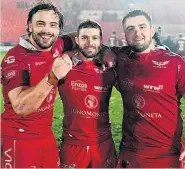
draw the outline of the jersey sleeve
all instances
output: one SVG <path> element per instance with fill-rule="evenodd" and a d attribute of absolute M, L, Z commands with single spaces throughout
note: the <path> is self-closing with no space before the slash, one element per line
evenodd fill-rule
<path fill-rule="evenodd" d="M 3 60 L 1 64 L 1 82 L 4 88 L 6 88 L 7 93 L 8 92 L 13 89 L 17 87 L 24 86 L 30 86 L 30 85 L 29 66 L 25 63 L 21 61 L 16 59 L 16 56 L 13 56 L 8 53 L 7 54 Z"/>
<path fill-rule="evenodd" d="M 185 60 L 184 60 L 180 57 L 178 58 L 177 73 L 178 71 L 177 76 L 177 88 L 178 92 L 182 95 L 185 95 Z"/>

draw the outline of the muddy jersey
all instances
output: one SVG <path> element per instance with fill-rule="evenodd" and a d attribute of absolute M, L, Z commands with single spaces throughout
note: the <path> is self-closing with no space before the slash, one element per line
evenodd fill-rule
<path fill-rule="evenodd" d="M 161 50 L 157 49 L 145 54 L 136 54 L 128 49 L 121 48 L 123 49 L 114 49 L 118 56 L 116 71 L 118 76 L 117 87 L 122 96 L 124 108 L 123 125 L 123 138 L 122 143 L 123 149 L 134 152 L 139 152 L 140 154 L 151 155 L 154 153 L 155 156 L 165 154 L 179 154 L 181 147 L 182 123 L 180 104 L 180 100 L 185 93 L 185 63 L 180 56 L 167 50 Z"/>
<path fill-rule="evenodd" d="M 27 86 L 31 87 L 34 86 L 50 72 L 52 64 L 55 58 L 60 57 L 64 48 L 64 41 L 60 38 L 55 42 L 53 46 L 51 51 L 45 52 L 37 51 L 35 47 L 29 43 L 26 36 L 20 37 L 20 44 L 10 50 L 9 50 L 2 62 L 2 77 L 1 81 L 4 100 L 4 111 L 1 116 L 2 122 L 1 120 L 2 130 L 2 136 L 6 136 L 15 139 L 33 139 L 40 138 L 47 135 L 52 132 L 51 130 L 53 111 L 54 102 L 56 94 L 56 86 L 52 89 L 38 110 L 38 111 L 31 114 L 24 118 L 16 114 L 12 107 L 11 103 L 8 97 L 8 92 L 17 87 L 23 86 Z"/>
<path fill-rule="evenodd" d="M 86 146 L 95 144 L 100 143 L 111 137 L 111 124 L 109 118 L 109 101 L 111 94 L 112 88 L 114 84 L 115 80 L 115 72 L 111 69 L 107 71 L 103 72 L 100 67 L 95 65 L 93 61 L 83 61 L 80 65 L 74 66 L 67 76 L 64 83 L 59 86 L 59 91 L 61 98 L 63 102 L 64 109 L 63 130 L 63 141 L 69 144 Z"/>

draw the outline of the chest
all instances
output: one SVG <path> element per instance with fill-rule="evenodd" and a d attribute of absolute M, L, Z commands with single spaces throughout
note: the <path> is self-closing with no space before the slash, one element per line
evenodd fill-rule
<path fill-rule="evenodd" d="M 154 60 L 150 60 L 148 61 L 143 62 L 135 61 L 130 62 L 132 61 L 123 62 L 119 65 L 117 69 L 118 75 L 118 82 L 120 90 L 123 93 L 132 91 L 133 92 L 149 92 L 154 94 L 162 92 L 169 93 L 173 91 L 175 91 L 176 85 L 176 73 L 175 64 L 169 60 L 158 61 Z"/>

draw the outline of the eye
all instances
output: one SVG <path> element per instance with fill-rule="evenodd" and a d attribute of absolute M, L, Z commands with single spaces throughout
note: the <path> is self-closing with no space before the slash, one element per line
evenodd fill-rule
<path fill-rule="evenodd" d="M 142 25 L 141 24 L 140 29 L 144 29 L 148 26 L 145 25 Z"/>
<path fill-rule="evenodd" d="M 134 27 L 128 27 L 127 30 L 130 31 L 134 30 Z"/>
<path fill-rule="evenodd" d="M 54 23 L 51 23 L 51 27 L 53 28 L 58 27 L 58 24 Z"/>

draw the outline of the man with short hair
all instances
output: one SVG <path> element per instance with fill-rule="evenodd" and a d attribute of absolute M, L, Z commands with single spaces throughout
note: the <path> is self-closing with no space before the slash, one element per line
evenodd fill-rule
<path fill-rule="evenodd" d="M 118 164 L 118 167 L 139 168 L 180 168 L 180 162 L 183 158 L 183 153 L 180 155 L 182 144 L 182 122 L 180 104 L 180 100 L 185 94 L 185 62 L 180 56 L 168 50 L 156 48 L 152 40 L 154 33 L 150 16 L 146 12 L 139 10 L 134 10 L 127 14 L 123 19 L 122 23 L 128 45 L 128 47 L 118 48 L 112 48 L 118 58 L 116 67 L 116 71 L 118 75 L 116 86 L 122 97 L 124 109 L 123 122 L 123 137 L 120 146 L 120 152 Z"/>
<path fill-rule="evenodd" d="M 72 62 L 68 57 L 62 58 L 60 57 L 63 51 L 63 50 L 72 49 L 73 44 L 69 36 L 57 37 L 62 30 L 63 24 L 63 16 L 53 4 L 39 4 L 30 10 L 27 21 L 28 31 L 28 35 L 22 36 L 18 45 L 9 51 L 8 52 L 2 62 L 2 80 L 4 103 L 4 111 L 1 116 L 1 123 L 2 129 L 1 138 L 2 142 L 1 157 L 1 168 L 59 168 L 60 166 L 58 150 L 52 130 L 52 122 L 53 110 L 56 93 L 56 88 L 58 80 L 63 79 L 72 67 Z"/>
<path fill-rule="evenodd" d="M 109 117 L 109 102 L 113 86 L 116 79 L 116 75 L 114 70 L 110 69 L 103 71 L 101 66 L 96 58 L 101 55 L 100 50 L 102 47 L 102 28 L 95 22 L 88 20 L 81 23 L 78 28 L 76 42 L 79 46 L 79 50 L 73 55 L 72 59 L 76 64 L 68 74 L 65 79 L 65 83 L 59 84 L 59 90 L 60 96 L 63 102 L 64 109 L 63 130 L 63 134 L 60 152 L 61 168 L 68 168 L 73 167 L 80 168 L 114 168 L 116 164 L 116 153 L 111 131 L 111 125 Z M 68 56 L 68 52 L 62 56 Z"/>

